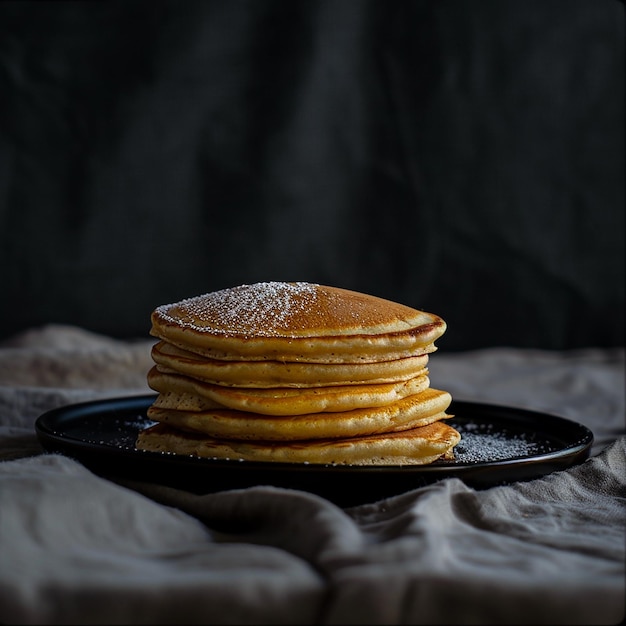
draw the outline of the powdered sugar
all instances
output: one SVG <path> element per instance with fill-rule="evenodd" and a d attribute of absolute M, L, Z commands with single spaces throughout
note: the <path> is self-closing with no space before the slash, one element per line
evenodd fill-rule
<path fill-rule="evenodd" d="M 217 291 L 200 296 L 186 299 L 172 305 L 162 305 L 155 310 L 164 320 L 201 332 L 210 328 L 210 332 L 216 334 L 245 334 L 252 332 L 268 336 L 283 334 L 289 323 L 296 314 L 306 311 L 317 298 L 317 285 L 304 282 L 261 282 Z"/>
<path fill-rule="evenodd" d="M 500 461 L 516 458 L 531 457 L 535 455 L 550 452 L 551 448 L 545 442 L 533 441 L 531 434 L 512 432 L 506 432 L 488 423 L 469 423 L 452 425 L 463 435 L 461 441 L 455 448 L 455 463 L 478 463 Z"/>

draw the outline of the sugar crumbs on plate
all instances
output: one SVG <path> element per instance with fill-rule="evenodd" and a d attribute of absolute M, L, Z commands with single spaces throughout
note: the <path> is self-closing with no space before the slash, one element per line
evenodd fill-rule
<path fill-rule="evenodd" d="M 510 460 L 516 458 L 523 458 L 550 452 L 549 446 L 545 442 L 532 441 L 531 436 L 523 433 L 509 433 L 495 428 L 490 424 L 482 424 L 468 423 L 456 426 L 461 434 L 461 440 L 454 450 L 456 463 L 479 463 Z"/>

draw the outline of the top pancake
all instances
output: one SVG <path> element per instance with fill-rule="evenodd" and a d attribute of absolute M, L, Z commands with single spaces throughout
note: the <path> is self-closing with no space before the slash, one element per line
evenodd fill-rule
<path fill-rule="evenodd" d="M 183 300 L 177 303 L 159 306 L 152 314 L 152 335 L 183 349 L 217 360 L 283 360 L 293 362 L 378 362 L 430 353 L 436 349 L 432 343 L 446 331 L 446 324 L 440 317 L 394 302 L 373 296 L 339 288 L 301 282 L 265 282 L 226 289 Z"/>

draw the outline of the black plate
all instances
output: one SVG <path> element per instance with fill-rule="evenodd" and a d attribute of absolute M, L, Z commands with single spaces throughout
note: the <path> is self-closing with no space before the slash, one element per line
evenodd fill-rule
<path fill-rule="evenodd" d="M 455 461 L 440 461 L 424 466 L 360 466 L 272 463 L 211 459 L 136 450 L 134 444 L 138 431 L 152 423 L 145 412 L 156 396 L 152 394 L 74 404 L 49 411 L 38 418 L 35 425 L 38 437 L 45 450 L 71 456 L 99 475 L 160 483 L 198 493 L 206 493 L 265 484 L 310 491 L 345 506 L 374 501 L 450 477 L 457 477 L 473 488 L 482 488 L 531 479 L 578 464 L 588 458 L 593 439 L 591 431 L 582 425 L 557 416 L 523 409 L 454 400 L 449 411 L 456 416 L 448 422 L 461 433 L 462 439 L 455 449 Z"/>

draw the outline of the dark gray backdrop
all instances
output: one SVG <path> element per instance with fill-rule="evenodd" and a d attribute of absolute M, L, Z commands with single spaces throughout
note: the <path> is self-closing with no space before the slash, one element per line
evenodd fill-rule
<path fill-rule="evenodd" d="M 151 310 L 158 304 L 241 283 L 269 280 L 309 280 L 368 292 L 441 314 L 450 326 L 439 347 L 454 350 L 499 345 L 557 348 L 624 344 L 624 4 L 613 0 L 477 0 L 388 1 L 364 0 L 229 0 L 225 2 L 0 2 L 0 336 L 45 323 L 69 323 L 122 337 L 146 337 Z"/>

